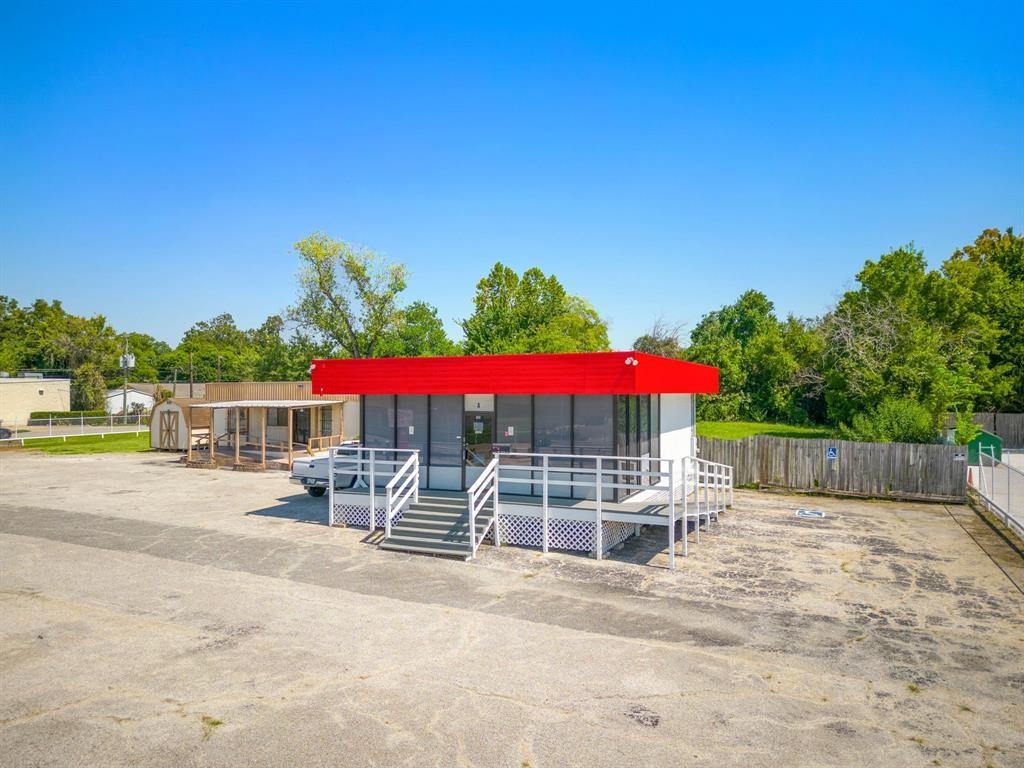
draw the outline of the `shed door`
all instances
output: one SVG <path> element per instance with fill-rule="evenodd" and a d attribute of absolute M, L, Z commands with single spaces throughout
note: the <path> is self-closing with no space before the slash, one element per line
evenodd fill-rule
<path fill-rule="evenodd" d="M 179 450 L 177 443 L 179 418 L 179 411 L 164 410 L 160 412 L 159 437 L 159 444 L 161 449 L 168 450 Z"/>

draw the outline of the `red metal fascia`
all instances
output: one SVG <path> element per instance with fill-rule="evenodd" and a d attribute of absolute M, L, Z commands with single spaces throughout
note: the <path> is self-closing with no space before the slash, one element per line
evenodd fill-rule
<path fill-rule="evenodd" d="M 631 352 L 465 356 L 460 357 L 315 360 L 312 373 L 313 391 L 318 394 L 459 394 L 483 393 L 506 394 L 636 394 L 662 392 L 717 392 L 717 368 Z M 631 358 L 637 361 L 636 365 L 626 363 Z"/>

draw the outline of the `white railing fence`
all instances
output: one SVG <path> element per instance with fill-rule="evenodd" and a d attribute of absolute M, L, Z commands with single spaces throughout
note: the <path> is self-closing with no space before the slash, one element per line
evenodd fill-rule
<path fill-rule="evenodd" d="M 493 537 L 495 546 L 500 546 L 500 534 L 497 522 L 499 466 L 499 458 L 495 457 L 485 466 L 480 475 L 467 492 L 468 502 L 468 522 L 471 547 L 471 558 L 475 557 L 480 543 L 485 537 L 488 530 L 493 526 Z M 488 501 L 491 502 L 492 517 L 489 523 L 478 536 L 476 530 L 476 519 L 479 513 L 483 511 Z"/>
<path fill-rule="evenodd" d="M 328 452 L 328 475 L 329 525 L 335 525 L 335 493 L 337 485 L 344 479 L 349 483 L 346 487 L 367 487 L 369 498 L 369 530 L 373 533 L 376 529 L 376 503 L 379 487 L 383 486 L 385 493 L 385 530 L 390 535 L 390 524 L 394 516 L 409 499 L 418 500 L 419 484 L 419 449 L 371 448 L 356 446 L 331 447 Z"/>
<path fill-rule="evenodd" d="M 25 444 L 25 441 L 40 439 L 77 437 L 90 435 L 102 437 L 109 434 L 130 433 L 137 434 L 149 429 L 149 413 L 138 413 L 125 415 L 75 416 L 0 420 L 0 428 L 11 434 L 6 437 L 0 436 L 0 445 L 15 443 Z"/>
<path fill-rule="evenodd" d="M 418 451 L 414 451 L 405 461 L 385 487 L 386 494 L 385 521 L 385 536 L 390 538 L 393 519 L 409 500 L 418 501 L 419 475 Z M 373 530 L 372 515 L 371 516 L 371 530 Z"/>
<path fill-rule="evenodd" d="M 979 453 L 979 465 L 971 468 L 971 483 L 982 498 L 987 508 L 999 517 L 1015 535 L 1024 540 L 1024 472 L 1017 468 L 995 457 L 993 453 L 982 450 Z"/>
<path fill-rule="evenodd" d="M 542 551 L 547 552 L 549 543 L 549 508 L 552 495 L 581 497 L 594 500 L 595 513 L 594 553 L 599 560 L 603 555 L 603 528 L 605 503 L 616 499 L 627 504 L 633 498 L 644 503 L 662 503 L 668 505 L 669 567 L 675 568 L 675 522 L 684 520 L 684 533 L 690 520 L 695 520 L 698 540 L 701 519 L 717 518 L 717 510 L 732 504 L 732 467 L 691 457 L 679 459 L 564 454 L 502 453 L 497 455 L 501 484 L 512 489 L 513 493 L 536 495 L 539 487 L 541 497 Z M 688 555 L 688 537 L 683 535 L 683 555 Z"/>

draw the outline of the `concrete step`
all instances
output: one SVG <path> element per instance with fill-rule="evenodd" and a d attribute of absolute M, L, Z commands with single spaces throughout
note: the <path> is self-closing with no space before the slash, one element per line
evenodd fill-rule
<path fill-rule="evenodd" d="M 461 534 L 465 535 L 469 528 L 468 520 L 464 518 L 452 521 L 417 518 L 404 517 L 392 526 L 392 534 L 410 531 L 416 531 L 440 534 Z M 478 517 L 476 521 L 476 528 L 478 535 L 484 531 L 491 522 L 491 517 Z"/>
<path fill-rule="evenodd" d="M 463 559 L 469 559 L 470 549 L 468 542 L 457 547 L 427 543 L 413 542 L 400 542 L 387 540 L 378 545 L 381 549 L 419 554 L 424 554 L 438 556 L 457 557 Z"/>

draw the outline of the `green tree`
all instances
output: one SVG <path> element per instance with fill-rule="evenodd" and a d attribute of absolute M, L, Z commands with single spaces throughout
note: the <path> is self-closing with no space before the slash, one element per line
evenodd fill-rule
<path fill-rule="evenodd" d="M 416 301 L 404 308 L 396 327 L 384 336 L 380 344 L 380 355 L 392 357 L 446 356 L 458 353 L 459 348 L 447 335 L 437 309 L 426 302 Z"/>
<path fill-rule="evenodd" d="M 609 349 L 607 324 L 590 304 L 582 298 L 568 294 L 555 276 L 547 276 L 538 268 L 527 269 L 522 276 L 499 262 L 477 284 L 473 315 L 459 322 L 464 332 L 463 350 L 468 354 L 481 354 L 600 351 Z"/>
<path fill-rule="evenodd" d="M 1004 232 L 997 229 L 986 229 L 973 243 L 958 250 L 942 265 L 942 271 L 954 287 L 964 292 L 962 299 L 969 306 L 972 313 L 983 317 L 988 325 L 996 330 L 998 336 L 991 351 L 989 363 L 991 377 L 987 380 L 988 386 L 979 393 L 977 406 L 981 409 L 1024 411 L 1024 297 L 1024 237 L 1016 235 L 1011 227 Z"/>
<path fill-rule="evenodd" d="M 932 443 L 936 441 L 938 433 L 934 417 L 927 407 L 912 399 L 902 398 L 886 398 L 873 408 L 854 414 L 850 425 L 840 425 L 840 435 L 845 439 L 858 441 L 881 442 Z"/>
<path fill-rule="evenodd" d="M 356 249 L 341 241 L 335 241 L 321 233 L 314 233 L 293 246 L 300 260 L 298 302 L 289 311 L 289 316 L 316 339 L 328 342 L 346 356 L 359 358 L 380 356 L 379 348 L 385 336 L 396 330 L 402 319 L 397 297 L 406 287 L 407 270 L 403 264 L 390 263 L 372 251 Z"/>
<path fill-rule="evenodd" d="M 681 336 L 683 327 L 682 323 L 672 323 L 663 318 L 659 317 L 652 325 L 650 329 L 634 341 L 632 348 L 635 351 L 671 358 L 679 358 L 683 356 L 684 352 Z"/>
<path fill-rule="evenodd" d="M 928 270 L 923 254 L 911 245 L 883 255 L 878 261 L 868 261 L 857 277 L 860 286 L 846 293 L 823 323 L 825 341 L 824 372 L 829 415 L 834 423 L 849 422 L 855 414 L 868 414 L 883 400 L 913 400 L 927 409 L 937 429 L 947 412 L 958 407 L 970 407 L 981 394 L 992 389 L 994 381 L 988 358 L 998 336 L 998 329 L 972 305 L 970 293 L 945 278 L 942 273 Z"/>
<path fill-rule="evenodd" d="M 25 367 L 28 355 L 27 349 L 28 319 L 26 311 L 12 298 L 5 296 L 0 296 L 0 371 L 13 373 L 20 369 Z"/>
<path fill-rule="evenodd" d="M 251 334 L 251 342 L 253 349 L 253 376 L 256 381 L 281 381 L 290 379 L 292 366 L 289 345 L 283 337 L 285 324 L 280 315 L 270 315 L 262 325 Z"/>
<path fill-rule="evenodd" d="M 257 356 L 251 341 L 250 334 L 238 328 L 232 316 L 225 313 L 206 321 L 197 322 L 185 332 L 182 341 L 171 354 L 162 358 L 161 366 L 166 369 L 176 365 L 187 372 L 190 352 L 194 361 L 196 381 L 242 381 L 253 379 Z"/>
<path fill-rule="evenodd" d="M 97 365 L 91 362 L 82 363 L 75 371 L 71 383 L 71 404 L 73 410 L 103 410 L 105 405 L 107 385 L 102 373 Z"/>
<path fill-rule="evenodd" d="M 700 417 L 713 420 L 736 420 L 805 422 L 821 416 L 821 379 L 816 366 L 822 348 L 815 323 L 790 317 L 783 323 L 776 317 L 773 303 L 760 291 L 748 290 L 734 303 L 705 315 L 691 334 L 691 346 L 684 352 L 686 359 L 719 367 L 720 395 L 700 398 L 698 404 Z"/>

